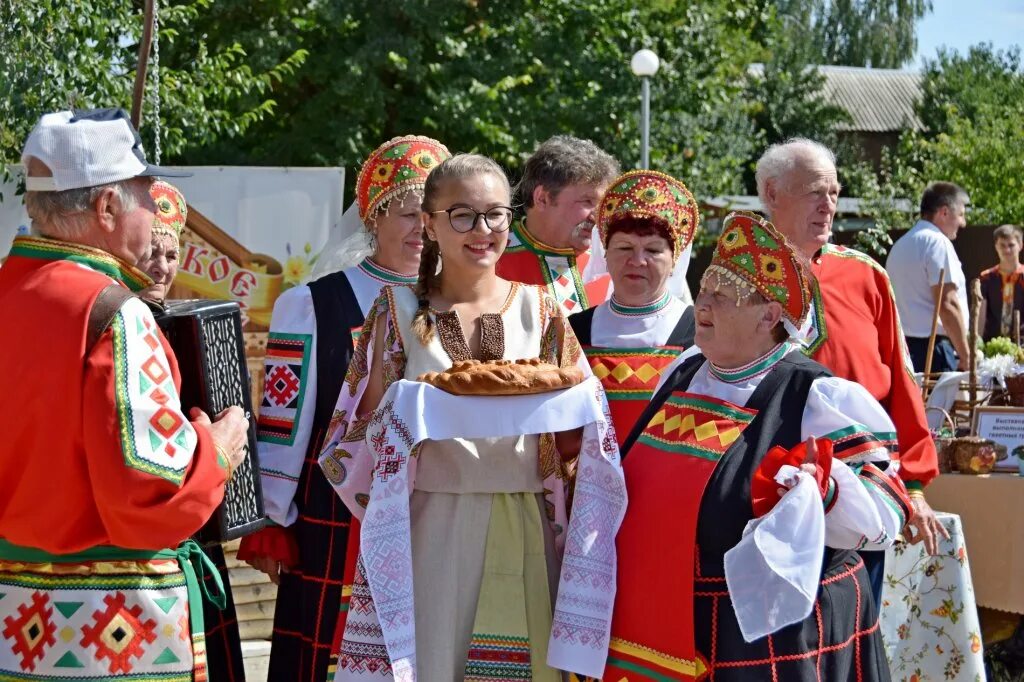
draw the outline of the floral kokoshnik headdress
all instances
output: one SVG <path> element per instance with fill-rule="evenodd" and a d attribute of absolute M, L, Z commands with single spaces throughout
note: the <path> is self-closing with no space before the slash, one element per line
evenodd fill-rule
<path fill-rule="evenodd" d="M 738 305 L 755 291 L 768 300 L 777 302 L 782 306 L 784 319 L 799 330 L 810 308 L 811 292 L 805 268 L 801 266 L 795 251 L 771 223 L 756 214 L 737 212 L 725 217 L 722 234 L 717 243 L 712 260 L 702 279 L 702 285 L 716 290 L 726 282 L 736 287 Z"/>
<path fill-rule="evenodd" d="M 404 136 L 394 138 L 378 147 L 362 165 L 356 183 L 356 196 L 360 218 L 364 224 L 372 222 L 376 215 L 388 205 L 391 200 L 412 193 L 422 194 L 426 178 L 430 171 L 452 155 L 441 142 L 422 136 Z"/>
<path fill-rule="evenodd" d="M 671 238 L 674 263 L 693 240 L 699 225 L 699 211 L 696 201 L 683 183 L 664 173 L 646 170 L 632 170 L 616 179 L 605 193 L 598 210 L 596 219 L 603 246 L 607 249 L 609 238 L 609 227 L 616 219 L 628 217 L 648 217 L 662 219 L 667 225 Z"/>
<path fill-rule="evenodd" d="M 180 235 L 186 223 L 187 213 L 187 205 L 183 194 L 175 186 L 163 181 L 155 181 L 149 188 L 150 195 L 156 204 L 156 211 L 154 220 L 151 230 L 153 235 L 168 235 L 174 237 L 175 241 L 180 241 Z"/>

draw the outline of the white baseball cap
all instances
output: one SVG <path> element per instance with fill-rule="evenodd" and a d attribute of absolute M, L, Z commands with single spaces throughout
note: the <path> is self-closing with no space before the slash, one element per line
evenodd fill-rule
<path fill-rule="evenodd" d="M 191 173 L 163 168 L 146 163 L 145 156 L 140 137 L 125 111 L 119 108 L 100 109 L 57 112 L 43 115 L 29 136 L 22 155 L 22 161 L 28 174 L 29 162 L 33 157 L 48 168 L 52 176 L 26 176 L 27 191 L 59 191 L 96 186 L 142 176 L 189 177 Z"/>

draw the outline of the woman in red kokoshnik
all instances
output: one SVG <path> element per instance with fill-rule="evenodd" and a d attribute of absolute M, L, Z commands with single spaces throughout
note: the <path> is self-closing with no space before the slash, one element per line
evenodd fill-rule
<path fill-rule="evenodd" d="M 634 169 L 614 181 L 601 200 L 597 214 L 597 224 L 614 289 L 609 300 L 568 318 L 591 366 L 605 389 L 620 446 L 651 399 L 664 372 L 682 352 L 693 344 L 694 326 L 693 308 L 669 292 L 669 278 L 681 255 L 691 243 L 699 224 L 699 212 L 696 202 L 684 184 L 664 173 Z"/>
<path fill-rule="evenodd" d="M 321 682 L 327 673 L 335 622 L 348 597 L 342 582 L 351 516 L 334 494 L 317 465 L 315 456 L 329 431 L 333 409 L 363 321 L 383 286 L 415 282 L 423 244 L 420 208 L 426 174 L 451 155 L 443 144 L 430 138 L 413 135 L 393 138 L 373 151 L 361 167 L 356 184 L 357 217 L 351 233 L 331 254 L 327 248 L 318 260 L 338 269 L 305 285 L 289 289 L 275 302 L 267 349 L 263 400 L 259 411 L 258 434 L 263 494 L 271 526 L 244 539 L 238 555 L 279 582 L 269 671 L 269 682 Z"/>
<path fill-rule="evenodd" d="M 660 388 L 623 447 L 629 506 L 617 542 L 619 561 L 616 599 L 605 681 L 714 679 L 719 682 L 762 680 L 874 681 L 890 679 L 869 581 L 857 549 L 888 547 L 904 524 L 910 504 L 889 452 L 895 445 L 894 427 L 884 411 L 861 386 L 835 377 L 789 344 L 788 337 L 808 313 L 809 291 L 806 270 L 784 238 L 769 223 L 754 215 L 729 215 L 695 304 L 696 343 L 703 353 L 682 361 Z M 743 530 L 755 519 L 759 523 L 746 537 Z"/>

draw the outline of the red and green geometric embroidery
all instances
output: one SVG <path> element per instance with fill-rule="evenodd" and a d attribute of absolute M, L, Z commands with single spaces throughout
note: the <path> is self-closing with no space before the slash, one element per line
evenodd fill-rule
<path fill-rule="evenodd" d="M 828 333 L 823 300 L 819 284 L 816 280 L 811 280 L 810 285 L 812 297 L 811 314 L 811 325 L 807 336 L 802 342 L 802 352 L 807 356 L 812 358 L 828 339 Z"/>
<path fill-rule="evenodd" d="M 284 445 L 293 445 L 297 433 L 304 397 L 312 346 L 312 336 L 307 334 L 270 333 L 265 359 L 264 394 L 258 419 L 257 434 L 259 441 Z"/>
<path fill-rule="evenodd" d="M 531 260 L 535 262 L 544 283 L 559 304 L 567 314 L 578 312 L 589 307 L 588 299 L 579 270 L 576 252 L 571 248 L 558 248 L 542 243 L 526 230 L 525 225 L 520 221 L 513 224 L 512 233 L 516 239 L 510 240 L 510 245 L 505 252 L 512 253 L 527 251 L 535 256 Z"/>
<path fill-rule="evenodd" d="M 18 617 L 8 616 L 4 619 L 4 628 L 2 632 L 5 639 L 12 640 L 11 649 L 13 653 L 21 657 L 20 665 L 23 670 L 34 671 L 36 662 L 42 660 L 48 647 L 56 645 L 55 635 L 58 627 L 52 621 L 53 610 L 50 606 L 50 600 L 46 594 L 37 591 L 32 594 L 30 602 L 17 607 Z"/>
<path fill-rule="evenodd" d="M 587 348 L 587 359 L 594 374 L 601 382 L 609 399 L 637 399 L 649 400 L 664 372 L 679 355 L 683 349 L 673 348 L 644 348 L 622 349 Z"/>
<path fill-rule="evenodd" d="M 191 444 L 191 426 L 182 416 L 176 405 L 177 392 L 170 372 L 164 360 L 155 322 L 150 315 L 137 315 L 129 322 L 123 310 L 114 319 L 111 325 L 112 332 L 115 388 L 115 399 L 119 420 L 122 449 L 126 463 L 129 467 L 155 475 L 180 485 L 192 453 Z M 129 333 L 133 339 L 132 351 L 135 356 L 148 355 L 133 369 L 130 365 L 128 343 Z M 136 415 L 147 415 L 155 404 L 156 408 L 149 414 L 145 424 L 136 424 Z M 158 455 L 169 463 L 177 460 L 181 465 L 162 465 L 151 455 Z M 139 425 L 143 427 L 144 437 L 138 430 Z M 137 442 L 137 437 L 144 438 L 144 443 Z M 128 331 L 127 324 L 133 324 L 133 329 Z M 128 376 L 134 371 L 135 377 Z M 148 450 L 149 456 L 141 448 Z"/>
<path fill-rule="evenodd" d="M 683 393 L 675 393 L 667 399 L 663 406 L 650 421 L 639 440 L 659 450 L 696 457 L 717 462 L 737 439 L 754 418 L 758 412 L 708 397 L 698 397 Z"/>
<path fill-rule="evenodd" d="M 644 646 L 613 637 L 609 644 L 608 668 L 611 675 L 605 679 L 618 679 L 617 674 L 622 672 L 629 675 L 623 678 L 632 681 L 650 680 L 660 682 L 669 682 L 701 679 L 708 670 L 707 663 L 699 653 L 691 660 L 669 655 Z"/>
<path fill-rule="evenodd" d="M 20 236 L 15 238 L 9 255 L 52 261 L 64 260 L 81 264 L 89 268 L 103 273 L 123 283 L 136 293 L 153 283 L 148 276 L 136 268 L 101 250 L 55 239 L 24 236 Z"/>
<path fill-rule="evenodd" d="M 122 591 L 104 597 L 104 601 L 108 608 L 104 611 L 95 611 L 93 615 L 93 624 L 82 626 L 83 635 L 80 644 L 83 648 L 95 647 L 94 657 L 98 661 L 107 658 L 109 673 L 131 673 L 134 666 L 132 659 L 141 658 L 145 652 L 145 645 L 156 640 L 156 620 L 141 621 L 142 606 L 136 604 L 126 608 L 126 596 Z"/>
<path fill-rule="evenodd" d="M 527 638 L 480 634 L 474 633 L 469 647 L 464 680 L 471 682 L 486 682 L 522 680 L 532 680 L 530 645 Z"/>

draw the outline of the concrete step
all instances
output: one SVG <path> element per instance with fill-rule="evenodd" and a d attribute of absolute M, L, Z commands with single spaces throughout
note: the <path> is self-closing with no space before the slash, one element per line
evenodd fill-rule
<path fill-rule="evenodd" d="M 244 640 L 241 644 L 247 682 L 267 682 L 271 643 L 266 640 Z"/>

